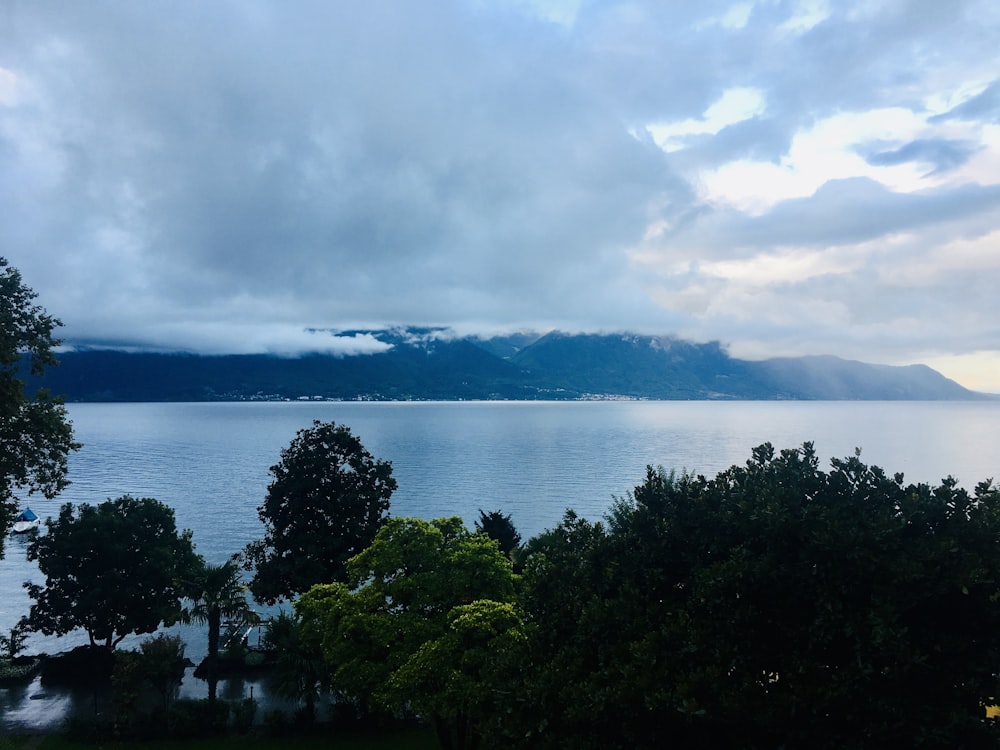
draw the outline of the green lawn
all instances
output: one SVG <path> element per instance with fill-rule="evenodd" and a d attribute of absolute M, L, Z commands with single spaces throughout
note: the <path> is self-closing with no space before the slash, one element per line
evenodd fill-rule
<path fill-rule="evenodd" d="M 422 729 L 388 731 L 376 733 L 345 732 L 324 734 L 288 735 L 277 737 L 235 737 L 195 740 L 157 741 L 121 743 L 105 743 L 94 745 L 71 742 L 59 735 L 14 737 L 0 737 L 0 750 L 145 750 L 281 750 L 291 745 L 300 750 L 433 750 L 439 747 L 433 731 Z"/>

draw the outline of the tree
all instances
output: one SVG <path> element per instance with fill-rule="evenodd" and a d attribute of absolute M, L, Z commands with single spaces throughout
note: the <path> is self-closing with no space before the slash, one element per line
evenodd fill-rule
<path fill-rule="evenodd" d="M 143 640 L 140 644 L 142 659 L 142 672 L 144 677 L 153 687 L 162 699 L 163 717 L 167 720 L 167 710 L 181 683 L 185 672 L 185 645 L 180 636 L 161 634 Z"/>
<path fill-rule="evenodd" d="M 354 697 L 367 709 L 396 711 L 419 706 L 434 720 L 443 746 L 471 747 L 481 733 L 475 721 L 483 716 L 482 706 L 493 694 L 480 682 L 481 694 L 456 689 L 457 682 L 433 679 L 454 668 L 462 674 L 461 684 L 468 686 L 488 670 L 490 633 L 497 637 L 497 654 L 515 641 L 520 622 L 507 606 L 514 600 L 514 578 L 510 562 L 489 537 L 467 531 L 458 517 L 431 521 L 409 518 L 390 519 L 369 547 L 348 562 L 348 583 L 317 585 L 302 595 L 295 605 L 304 642 L 321 651 L 332 676 L 333 687 Z M 479 650 L 463 668 L 460 641 L 466 634 Z"/>
<path fill-rule="evenodd" d="M 26 619 L 23 617 L 9 630 L 9 636 L 0 635 L 0 653 L 3 657 L 13 661 L 23 650 L 28 637 L 29 629 Z"/>
<path fill-rule="evenodd" d="M 439 636 L 424 643 L 390 676 L 386 693 L 392 703 L 408 706 L 422 715 L 432 717 L 442 746 L 456 750 L 477 747 L 485 737 L 491 738 L 496 746 L 509 746 L 516 743 L 500 742 L 505 736 L 507 711 L 512 708 L 514 694 L 510 690 L 524 664 L 527 636 L 522 619 L 514 604 L 480 599 L 466 605 L 455 606 L 449 613 L 447 627 Z"/>
<path fill-rule="evenodd" d="M 75 511 L 72 504 L 64 504 L 56 521 L 46 519 L 47 533 L 39 535 L 28 544 L 27 559 L 38 561 L 39 570 L 46 578 L 45 586 L 25 583 L 33 602 L 28 619 L 32 628 L 48 635 L 63 635 L 79 627 L 87 631 L 91 644 L 114 648 L 126 635 L 152 633 L 161 625 L 171 625 L 182 616 L 182 580 L 189 577 L 196 563 L 190 531 L 177 532 L 172 508 L 150 498 L 136 499 L 128 495 L 96 505 L 82 504 Z"/>
<path fill-rule="evenodd" d="M 389 462 L 374 459 L 348 427 L 314 421 L 311 428 L 300 430 L 287 449 L 282 450 L 280 462 L 270 469 L 273 476 L 264 504 L 257 509 L 265 528 L 264 538 L 247 546 L 244 555 L 248 569 L 255 571 L 250 587 L 256 599 L 273 604 L 307 590 L 314 584 L 346 580 L 346 561 L 368 546 L 388 517 L 389 499 L 397 485 Z"/>
<path fill-rule="evenodd" d="M 642 748 L 667 744 L 739 747 L 995 747 L 997 740 L 983 708 L 997 693 L 996 665 L 1000 659 L 1000 492 L 985 482 L 968 493 L 949 477 L 936 486 L 909 484 L 853 457 L 831 461 L 831 471 L 822 471 L 811 443 L 800 448 L 776 452 L 768 443 L 753 450 L 751 459 L 710 479 L 648 470 L 645 482 L 614 505 L 605 526 L 571 522 L 528 546 L 523 603 L 532 638 L 525 688 L 536 728 L 544 718 L 549 744 Z"/>
<path fill-rule="evenodd" d="M 266 647 L 276 653 L 275 670 L 270 686 L 276 695 L 294 701 L 302 701 L 304 705 L 304 716 L 309 723 L 315 720 L 317 702 L 324 690 L 328 688 L 329 674 L 324 665 L 321 650 L 315 640 L 310 641 L 302 638 L 302 625 L 298 618 L 282 610 L 268 621 L 266 633 Z"/>
<path fill-rule="evenodd" d="M 257 623 L 258 617 L 246 598 L 247 588 L 243 581 L 237 561 L 232 559 L 220 564 L 212 564 L 199 557 L 191 580 L 185 583 L 188 598 L 194 602 L 187 614 L 188 619 L 204 623 L 208 626 L 207 659 L 211 664 L 218 660 L 222 618 L 236 621 L 239 625 L 248 626 Z"/>
<path fill-rule="evenodd" d="M 28 496 L 36 492 L 51 500 L 67 485 L 67 459 L 70 452 L 81 447 L 73 439 L 72 426 L 61 400 L 40 389 L 33 394 L 26 393 L 26 383 L 20 376 L 25 358 L 31 376 L 41 376 L 47 367 L 57 364 L 53 351 L 61 342 L 52 335 L 61 322 L 33 303 L 37 294 L 23 283 L 20 273 L 0 256 L 0 558 L 3 554 L 3 541 L 11 527 L 18 509 L 17 494 L 25 490 Z"/>
<path fill-rule="evenodd" d="M 475 526 L 477 531 L 486 535 L 498 543 L 500 550 L 510 558 L 521 543 L 521 537 L 514 525 L 509 514 L 505 515 L 499 510 L 487 513 L 480 509 L 479 513 L 480 517 Z"/>
<path fill-rule="evenodd" d="M 207 654 L 203 664 L 209 683 L 209 699 L 214 701 L 216 692 L 220 638 L 223 617 L 234 623 L 241 629 L 260 621 L 247 599 L 247 588 L 243 581 L 237 559 L 232 559 L 220 564 L 207 563 L 203 558 L 198 557 L 190 579 L 185 584 L 187 598 L 192 599 L 193 605 L 186 615 L 187 619 L 205 623 L 208 628 Z"/>

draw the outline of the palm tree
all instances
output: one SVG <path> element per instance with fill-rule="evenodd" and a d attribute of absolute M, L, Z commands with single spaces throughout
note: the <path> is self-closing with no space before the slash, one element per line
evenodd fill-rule
<path fill-rule="evenodd" d="M 242 579 L 239 565 L 234 557 L 221 564 L 212 564 L 199 557 L 199 563 L 188 584 L 188 597 L 194 604 L 187 612 L 187 619 L 208 624 L 208 650 L 204 665 L 209 680 L 210 698 L 214 696 L 223 617 L 239 625 L 245 626 L 258 623 L 260 619 L 246 598 L 247 588 Z"/>
<path fill-rule="evenodd" d="M 268 620 L 266 634 L 266 646 L 277 654 L 276 668 L 270 688 L 276 695 L 293 700 L 304 702 L 304 718 L 311 723 L 315 719 L 316 705 L 326 686 L 322 655 L 314 649 L 310 649 L 303 641 L 299 618 L 281 610 L 277 616 Z"/>

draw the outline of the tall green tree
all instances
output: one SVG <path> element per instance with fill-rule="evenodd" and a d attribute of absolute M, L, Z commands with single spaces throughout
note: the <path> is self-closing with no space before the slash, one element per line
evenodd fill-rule
<path fill-rule="evenodd" d="M 46 532 L 33 539 L 27 549 L 28 560 L 36 560 L 46 585 L 25 583 L 33 602 L 28 619 L 31 628 L 49 635 L 63 635 L 79 628 L 87 631 L 91 644 L 114 648 L 126 635 L 152 633 L 162 625 L 174 624 L 182 615 L 183 580 L 188 579 L 197 563 L 189 531 L 177 532 L 173 510 L 155 499 L 125 496 L 96 505 L 82 504 L 77 508 L 65 503 L 56 520 L 46 519 Z"/>
<path fill-rule="evenodd" d="M 936 486 L 904 483 L 903 476 L 865 465 L 857 455 L 832 461 L 830 471 L 822 471 L 812 445 L 777 452 L 768 444 L 756 448 L 745 465 L 732 467 L 713 478 L 671 475 L 650 469 L 644 483 L 612 509 L 605 526 L 568 522 L 529 546 L 523 604 L 533 637 L 526 684 L 529 730 L 546 722 L 539 744 L 556 746 L 569 740 L 577 747 L 660 747 L 667 744 L 739 747 L 995 747 L 998 739 L 983 709 L 997 694 L 996 665 L 1000 659 L 1000 493 L 987 482 L 968 493 L 949 477 Z"/>
<path fill-rule="evenodd" d="M 319 647 L 332 674 L 333 687 L 354 697 L 370 710 L 401 710 L 418 706 L 434 720 L 443 746 L 469 748 L 482 736 L 483 705 L 491 700 L 492 692 L 486 689 L 489 663 L 501 664 L 508 649 L 517 641 L 520 621 L 509 606 L 514 600 L 514 577 L 509 559 L 501 553 L 495 542 L 482 534 L 469 532 L 458 517 L 427 521 L 410 518 L 390 519 L 370 546 L 348 562 L 348 582 L 315 586 L 295 603 L 305 641 Z M 475 648 L 463 666 L 464 643 Z"/>
<path fill-rule="evenodd" d="M 69 454 L 80 447 L 73 439 L 72 426 L 62 401 L 42 389 L 30 394 L 21 375 L 25 357 L 30 375 L 41 376 L 46 368 L 58 364 L 53 350 L 60 344 L 53 331 L 62 324 L 33 302 L 37 294 L 24 284 L 18 270 L 9 266 L 6 259 L 0 257 L 0 558 L 3 554 L 3 543 L 18 511 L 19 493 L 32 494 L 36 492 L 49 499 L 55 497 L 67 484 L 67 459 Z"/>
<path fill-rule="evenodd" d="M 280 599 L 289 599 L 316 584 L 347 580 L 347 560 L 365 549 L 388 518 L 389 498 L 397 486 L 390 462 L 374 459 L 348 427 L 314 421 L 312 427 L 299 431 L 288 447 L 281 452 L 281 461 L 270 469 L 273 476 L 265 501 L 257 510 L 265 529 L 264 538 L 246 546 L 244 557 L 248 568 L 255 571 L 249 587 L 257 600 L 273 604 Z"/>
<path fill-rule="evenodd" d="M 525 661 L 527 637 L 524 622 L 514 604 L 479 598 L 470 604 L 456 606 L 449 612 L 447 627 L 436 637 L 425 642 L 391 675 L 385 694 L 393 704 L 409 707 L 421 714 L 432 718 L 442 747 L 451 750 L 473 749 L 487 741 L 494 747 L 510 747 L 513 743 L 506 722 L 509 710 L 517 710 L 517 695 L 509 690 L 518 677 Z"/>

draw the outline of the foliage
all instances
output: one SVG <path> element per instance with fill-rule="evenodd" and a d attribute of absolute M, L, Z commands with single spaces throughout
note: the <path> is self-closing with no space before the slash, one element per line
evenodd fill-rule
<path fill-rule="evenodd" d="M 389 462 L 374 459 L 348 427 L 314 421 L 311 428 L 300 430 L 287 449 L 282 450 L 280 462 L 270 469 L 273 476 L 264 504 L 257 509 L 265 528 L 264 538 L 247 546 L 244 554 L 248 567 L 256 571 L 249 587 L 257 599 L 271 604 L 304 591 L 314 584 L 346 580 L 346 561 L 369 545 L 387 518 L 390 496 L 397 486 Z"/>
<path fill-rule="evenodd" d="M 832 461 L 830 472 L 821 471 L 811 443 L 799 449 L 775 452 L 768 443 L 755 449 L 745 466 L 734 466 L 711 479 L 648 470 L 645 482 L 612 509 L 606 527 L 568 516 L 558 528 L 529 544 L 523 604 L 532 639 L 526 690 L 528 713 L 523 729 L 551 745 L 570 742 L 579 747 L 650 747 L 668 744 L 744 747 L 995 747 L 996 739 L 982 709 L 997 691 L 996 665 L 1000 656 L 1000 493 L 986 482 L 969 494 L 948 477 L 937 487 L 909 484 L 853 457 Z"/>
<path fill-rule="evenodd" d="M 296 601 L 295 610 L 301 621 L 303 641 L 320 647 L 336 688 L 358 699 L 368 709 L 398 710 L 419 705 L 433 716 L 442 738 L 460 736 L 472 741 L 480 734 L 471 723 L 482 703 L 474 692 L 457 691 L 459 682 L 469 689 L 493 658 L 499 662 L 511 643 L 516 641 L 517 619 L 509 605 L 514 599 L 514 578 L 509 561 L 490 538 L 467 531 L 458 517 L 430 521 L 402 518 L 389 520 L 368 548 L 348 562 L 349 586 L 342 583 L 315 586 Z M 462 641 L 475 646 L 463 664 Z M 443 673 L 456 670 L 456 680 L 441 679 Z M 481 691 L 489 690 L 485 681 L 478 686 Z"/>
<path fill-rule="evenodd" d="M 45 736 L 29 735 L 0 736 L 0 750 L 23 748 L 39 748 L 43 750 L 81 750 L 82 744 L 108 748 L 140 748 L 144 750 L 284 750 L 294 743 L 295 750 L 430 750 L 437 746 L 433 733 L 421 728 L 380 727 L 373 729 L 346 731 L 340 728 L 335 732 L 307 732 L 288 737 L 270 737 L 261 731 L 246 735 L 211 736 L 203 739 L 183 738 L 172 739 L 161 736 L 144 740 L 140 743 L 115 742 L 109 728 L 91 718 L 67 720 L 67 733 L 53 733 Z M 174 708 L 180 710 L 188 701 L 182 700 L 174 703 Z M 238 705 L 229 707 L 232 712 L 238 710 Z"/>
<path fill-rule="evenodd" d="M 42 661 L 41 681 L 44 686 L 61 686 L 94 689 L 102 688 L 110 686 L 115 663 L 116 653 L 102 646 L 81 645 L 65 652 L 47 657 Z"/>
<path fill-rule="evenodd" d="M 183 678 L 185 667 L 185 644 L 179 636 L 162 634 L 145 639 L 140 643 L 143 676 L 161 697 L 164 707 L 168 706 Z"/>
<path fill-rule="evenodd" d="M 170 705 L 168 717 L 169 736 L 175 739 L 184 740 L 222 735 L 226 732 L 232 706 L 226 701 L 187 699 L 179 699 Z"/>
<path fill-rule="evenodd" d="M 46 519 L 47 532 L 32 540 L 27 551 L 28 560 L 38 560 L 39 569 L 46 578 L 45 587 L 30 583 L 24 584 L 34 601 L 28 619 L 32 628 L 47 634 L 63 635 L 77 628 L 87 630 L 91 645 L 99 643 L 111 649 L 130 633 L 152 633 L 162 624 L 171 625 L 182 616 L 180 581 L 188 575 L 196 560 L 189 531 L 177 532 L 172 509 L 151 498 L 135 499 L 128 495 L 96 505 L 81 504 L 75 513 L 72 504 L 65 504 L 56 520 Z"/>
<path fill-rule="evenodd" d="M 481 599 L 466 605 L 461 605 L 450 610 L 448 628 L 436 638 L 426 642 L 391 675 L 386 693 L 392 703 L 409 706 L 422 715 L 433 717 L 439 736 L 445 738 L 444 747 L 474 748 L 485 735 L 499 739 L 504 730 L 505 711 L 512 703 L 509 688 L 522 667 L 525 654 L 526 636 L 521 617 L 513 604 Z"/>
<path fill-rule="evenodd" d="M 265 647 L 276 652 L 276 667 L 270 687 L 278 696 L 304 703 L 306 714 L 315 719 L 315 707 L 328 682 L 323 665 L 323 657 L 318 645 L 303 638 L 301 624 L 297 617 L 282 611 L 268 621 L 265 638 Z"/>
<path fill-rule="evenodd" d="M 185 582 L 186 596 L 194 603 L 186 613 L 186 619 L 204 623 L 208 626 L 207 663 L 213 668 L 218 659 L 223 617 L 241 629 L 259 622 L 259 618 L 246 598 L 247 588 L 243 582 L 239 565 L 234 558 L 219 564 L 208 563 L 199 556 L 189 579 Z"/>
<path fill-rule="evenodd" d="M 26 619 L 22 617 L 9 631 L 9 636 L 0 635 L 0 650 L 7 659 L 13 660 L 21 653 L 27 640 L 30 630 L 29 625 Z"/>
<path fill-rule="evenodd" d="M 166 731 L 167 711 L 184 673 L 183 644 L 178 637 L 161 636 L 157 639 L 148 639 L 140 645 L 140 650 L 115 651 L 112 683 L 116 715 L 114 725 L 117 737 L 144 736 L 151 730 L 160 733 Z M 150 708 L 150 698 L 156 697 Z M 144 703 L 146 711 L 139 710 Z"/>
<path fill-rule="evenodd" d="M 47 367 L 57 364 L 53 351 L 61 342 L 52 335 L 61 322 L 33 303 L 36 293 L 23 284 L 20 273 L 0 256 L 0 558 L 3 554 L 3 542 L 17 514 L 17 494 L 25 489 L 28 495 L 38 492 L 51 500 L 67 485 L 67 456 L 80 446 L 73 439 L 72 426 L 61 400 L 41 389 L 31 396 L 26 392 L 24 380 L 19 377 L 23 358 L 27 357 L 30 374 L 41 376 Z"/>
<path fill-rule="evenodd" d="M 18 684 L 25 685 L 31 682 L 35 675 L 39 672 L 41 665 L 41 657 L 21 657 L 16 659 L 0 658 L 0 686 L 5 687 Z"/>
<path fill-rule="evenodd" d="M 140 652 L 132 650 L 120 651 L 115 650 L 113 654 L 113 670 L 111 676 L 111 683 L 113 691 L 115 712 L 113 727 L 115 736 L 119 738 L 126 737 L 132 734 L 139 723 L 139 703 L 142 696 L 145 679 L 143 673 L 143 658 Z"/>
<path fill-rule="evenodd" d="M 521 543 L 521 537 L 514 525 L 509 514 L 505 515 L 499 510 L 487 513 L 480 509 L 479 513 L 480 517 L 475 526 L 477 531 L 485 534 L 496 542 L 503 553 L 509 557 L 518 549 Z"/>

